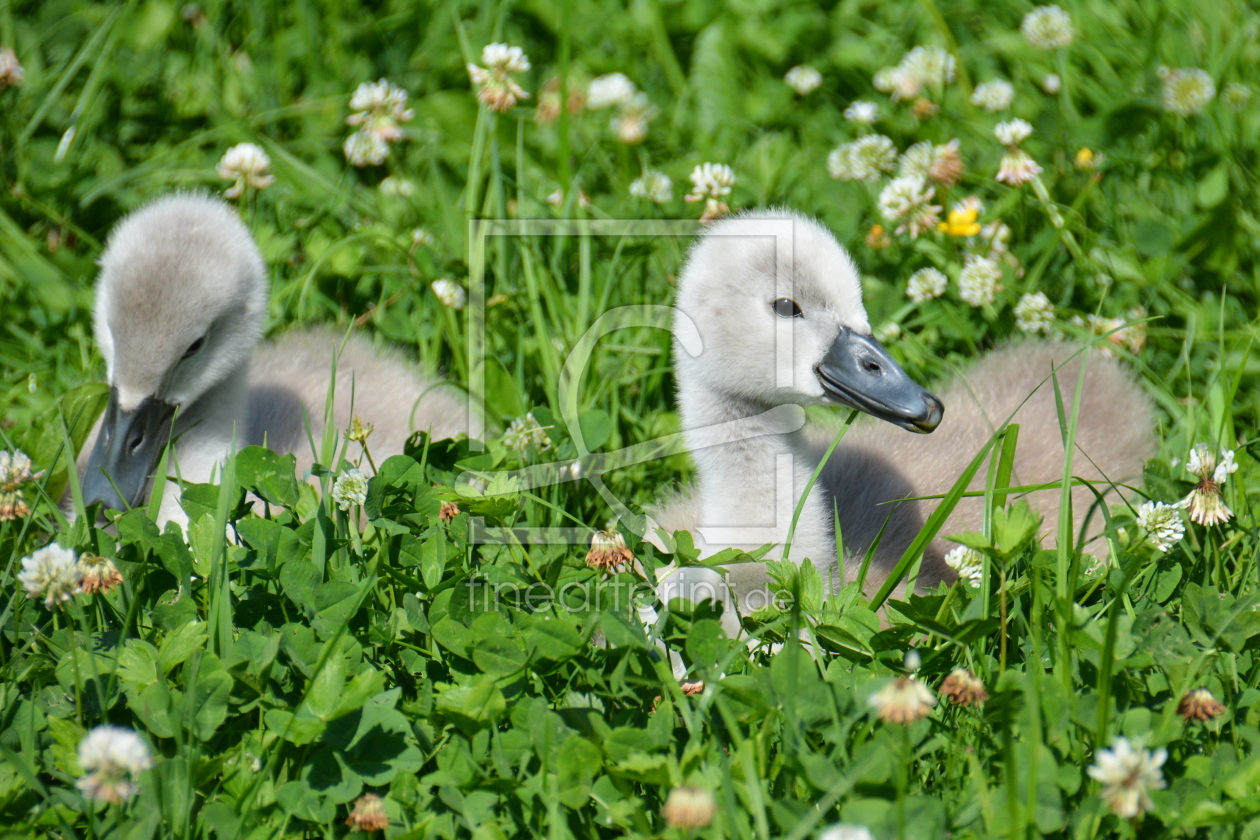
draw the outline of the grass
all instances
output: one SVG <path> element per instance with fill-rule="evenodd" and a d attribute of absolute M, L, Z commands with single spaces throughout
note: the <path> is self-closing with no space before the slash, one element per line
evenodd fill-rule
<path fill-rule="evenodd" d="M 34 511 L 0 527 L 0 817 L 12 836 L 242 838 L 337 836 L 361 794 L 383 796 L 391 837 L 685 837 L 660 816 L 671 789 L 687 785 L 713 793 L 717 816 L 695 836 L 804 840 L 841 821 L 880 837 L 1260 837 L 1260 546 L 1256 532 L 1260 264 L 1259 97 L 1240 94 L 1258 76 L 1260 17 L 1248 4 L 1070 0 L 1075 42 L 1053 51 L 1034 50 L 1018 29 L 1029 9 L 971 2 L 791 3 L 380 4 L 43 0 L 0 4 L 0 45 L 14 46 L 26 79 L 0 92 L 1 438 L 30 454 L 43 477 L 19 489 Z M 1237 453 L 1224 498 L 1236 517 L 1222 526 L 1192 525 L 1168 553 L 1154 551 L 1123 505 L 1106 514 L 1110 565 L 1092 570 L 1068 523 L 1044 549 L 1009 483 L 1010 431 L 977 456 L 973 469 L 988 477 L 983 586 L 867 601 L 852 587 L 828 594 L 812 565 L 772 567 L 788 606 L 746 620 L 760 647 L 726 640 L 711 604 L 672 606 L 665 621 L 644 630 L 633 607 L 666 608 L 638 578 L 587 569 L 584 546 L 475 543 L 466 517 L 438 518 L 444 499 L 502 525 L 596 530 L 614 511 L 586 481 L 476 491 L 456 481 L 462 471 L 564 462 L 582 453 L 621 450 L 677 432 L 668 333 L 648 318 L 602 337 L 581 377 L 566 376 L 565 360 L 604 311 L 669 302 L 686 237 L 498 235 L 485 240 L 485 368 L 469 369 L 467 312 L 446 308 L 429 287 L 439 277 L 470 286 L 470 219 L 696 219 L 702 205 L 682 201 L 692 167 L 712 160 L 734 168 L 733 209 L 778 203 L 818 215 L 856 255 L 873 324 L 900 327 L 889 349 L 920 382 L 943 376 L 1019 332 L 1012 309 L 1025 292 L 1044 291 L 1055 308 L 1055 329 L 1082 340 L 1142 320 L 1147 341 L 1118 348 L 1159 406 L 1160 454 L 1148 467 L 1144 493 L 1170 503 L 1190 491 L 1187 454 L 1201 440 Z M 277 181 L 239 201 L 273 275 L 270 328 L 351 322 L 465 385 L 479 378 L 499 429 L 530 410 L 552 437 L 549 452 L 426 441 L 378 465 L 361 518 L 347 516 L 326 496 L 332 473 L 361 456 L 357 444 L 325 440 L 319 493 L 268 451 L 247 449 L 225 467 L 221 485 L 186 488 L 189 529 L 158 531 L 144 508 L 125 514 L 113 533 L 66 521 L 54 504 L 68 482 L 67 457 L 103 405 L 90 313 L 95 265 L 110 227 L 127 211 L 171 189 L 222 190 L 214 164 L 236 142 L 262 145 Z M 994 301 L 973 308 L 956 293 L 966 242 L 935 232 L 868 245 L 883 185 L 826 178 L 828 152 L 861 133 L 841 113 L 855 99 L 875 101 L 896 148 L 958 138 L 967 173 L 939 204 L 978 194 L 986 221 L 1010 226 L 1010 254 Z M 625 72 L 659 110 L 642 145 L 618 143 L 606 109 L 533 119 L 550 78 L 574 90 L 605 72 Z M 126 582 L 48 611 L 16 582 L 22 559 L 51 541 L 114 560 Z M 78 791 L 80 740 L 102 722 L 138 731 L 155 756 L 131 800 L 93 804 Z M 341 152 L 354 87 L 383 76 L 406 90 L 415 114 L 384 165 L 353 168 Z M 982 708 L 939 703 L 928 717 L 903 727 L 878 721 L 867 700 L 899 674 L 912 647 L 933 690 L 954 667 L 972 668 L 989 690 Z M 1139 820 L 1113 815 L 1086 769 L 1121 736 L 1167 753 L 1161 788 Z M 871 87 L 874 74 L 920 44 L 944 46 L 957 58 L 957 80 L 922 92 L 940 111 L 924 118 Z M 523 46 L 534 67 L 518 79 L 533 98 L 500 115 L 478 104 L 464 67 L 494 40 Z M 690 477 L 689 461 L 677 452 L 609 472 L 606 489 L 637 512 Z M 1018 116 L 1034 126 L 1023 146 L 1045 170 L 1033 185 L 1001 186 L 995 124 Z M 1199 113 L 1181 116 L 1163 106 L 1161 67 L 1205 69 L 1218 93 Z M 944 297 L 915 304 L 904 293 L 911 273 L 933 265 L 952 278 Z M 974 85 L 996 77 L 1015 84 L 1013 107 L 997 115 L 969 103 Z M 672 177 L 674 198 L 660 206 L 629 196 L 629 184 L 650 168 Z M 1226 707 L 1210 722 L 1183 722 L 1178 701 L 1203 685 Z M 690 662 L 706 690 L 687 697 L 657 650 L 660 639 Z M 792 65 L 819 68 L 823 87 L 799 97 L 782 80 Z M 683 536 L 672 556 L 632 542 L 647 565 L 695 558 Z M 1062 421 L 1071 430 L 1073 382 L 1062 382 Z M 790 643 L 800 630 L 826 653 L 814 658 Z M 264 518 L 243 501 L 248 490 L 271 504 Z M 577 415 L 584 451 L 562 420 Z"/>

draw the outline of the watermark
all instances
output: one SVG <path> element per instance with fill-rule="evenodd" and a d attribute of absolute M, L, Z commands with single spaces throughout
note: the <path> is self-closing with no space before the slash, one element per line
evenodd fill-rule
<path fill-rule="evenodd" d="M 705 351 L 702 326 L 687 312 L 672 305 L 644 304 L 616 307 L 598 314 L 567 354 L 556 379 L 557 417 L 578 449 L 576 459 L 530 465 L 517 470 L 466 472 L 458 480 L 483 486 L 509 478 L 517 490 L 534 490 L 555 484 L 580 481 L 588 483 L 611 510 L 619 529 L 649 539 L 656 523 L 636 513 L 615 494 L 604 476 L 632 465 L 685 452 L 696 453 L 697 442 L 726 447 L 755 441 L 759 437 L 797 433 L 805 426 L 805 410 L 798 404 L 781 404 L 753 414 L 642 441 L 617 450 L 590 451 L 580 425 L 579 386 L 600 341 L 616 331 L 637 327 L 672 331 L 674 351 L 697 359 Z M 773 218 L 715 225 L 708 230 L 692 220 L 475 220 L 469 223 L 468 344 L 468 387 L 476 406 L 486 400 L 487 260 L 492 240 L 520 240 L 561 237 L 632 239 L 672 237 L 689 240 L 704 232 L 709 237 L 757 238 L 757 271 L 771 273 L 775 298 L 793 295 L 792 263 L 796 218 Z M 708 546 L 755 546 L 782 542 L 791 528 L 798 495 L 792 455 L 764 446 L 760 493 L 763 497 L 760 521 L 719 525 L 696 522 L 692 528 Z M 578 527 L 501 527 L 474 517 L 469 538 L 481 544 L 587 544 L 593 529 Z M 775 319 L 773 343 L 758 360 L 773 370 L 773 385 L 785 392 L 793 391 L 794 329 L 791 318 Z"/>
<path fill-rule="evenodd" d="M 589 582 L 572 581 L 553 586 L 544 582 L 494 582 L 474 576 L 463 583 L 467 606 L 474 612 L 488 612 L 509 609 L 533 612 L 556 611 L 583 614 L 595 611 L 608 611 L 624 615 L 647 611 L 658 597 L 666 605 L 676 599 L 698 605 L 707 601 L 722 605 L 724 609 L 747 614 L 768 606 L 785 613 L 792 608 L 793 598 L 787 591 L 758 587 L 739 594 L 738 600 L 727 585 L 716 575 L 698 580 L 683 573 L 687 571 L 710 571 L 704 567 L 685 567 L 664 578 L 658 588 L 644 581 L 605 583 L 593 587 Z"/>

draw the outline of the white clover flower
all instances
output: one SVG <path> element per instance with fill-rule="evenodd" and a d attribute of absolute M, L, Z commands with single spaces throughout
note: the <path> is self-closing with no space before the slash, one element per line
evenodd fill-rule
<path fill-rule="evenodd" d="M 453 309 L 463 309 L 466 304 L 466 294 L 464 288 L 456 282 L 448 278 L 438 278 L 431 283 L 431 289 L 442 304 Z"/>
<path fill-rule="evenodd" d="M 24 77 L 24 70 L 13 49 L 7 46 L 0 48 L 0 89 L 22 85 Z"/>
<path fill-rule="evenodd" d="M 482 57 L 483 64 L 492 72 L 513 73 L 522 73 L 531 69 L 531 63 L 521 47 L 513 46 L 503 43 L 490 43 L 483 48 Z"/>
<path fill-rule="evenodd" d="M 1025 120 L 1017 118 L 1006 122 L 1000 123 L 994 128 L 994 133 L 999 142 L 1009 147 L 1018 145 L 1030 136 L 1032 132 L 1032 126 Z"/>
<path fill-rule="evenodd" d="M 113 561 L 108 558 L 97 555 L 85 553 L 79 557 L 77 564 L 80 580 L 79 591 L 85 594 L 92 594 L 97 592 L 106 593 L 125 581 Z"/>
<path fill-rule="evenodd" d="M 881 192 L 878 204 L 885 219 L 899 222 L 896 234 L 909 233 L 912 239 L 923 233 L 935 228 L 939 221 L 940 206 L 930 203 L 934 195 L 934 188 L 928 185 L 925 179 L 917 176 L 907 176 L 894 179 Z"/>
<path fill-rule="evenodd" d="M 588 83 L 587 90 L 586 107 L 590 109 L 600 109 L 619 106 L 629 101 L 637 91 L 635 84 L 624 74 L 618 72 L 596 77 Z"/>
<path fill-rule="evenodd" d="M 28 598 L 44 597 L 45 609 L 52 610 L 55 605 L 68 600 L 76 594 L 81 584 L 82 574 L 74 552 L 54 542 L 28 555 L 21 562 L 22 569 L 16 577 L 26 590 Z"/>
<path fill-rule="evenodd" d="M 1180 514 L 1181 506 L 1148 500 L 1137 508 L 1137 523 L 1148 535 L 1152 545 L 1158 552 L 1165 553 L 1184 538 L 1184 524 Z"/>
<path fill-rule="evenodd" d="M 1115 356 L 1110 346 L 1121 347 L 1129 347 L 1132 353 L 1138 351 L 1145 337 L 1131 336 L 1130 328 L 1124 326 L 1126 320 L 1118 317 L 1114 318 L 1090 314 L 1085 320 L 1077 316 L 1072 316 L 1071 323 L 1076 326 L 1088 329 L 1091 334 L 1106 338 L 1108 344 L 1098 348 L 1107 357 Z M 1095 281 L 1105 287 L 1110 285 L 1112 281 L 1109 275 L 1099 275 Z"/>
<path fill-rule="evenodd" d="M 382 194 L 403 198 L 407 198 L 412 197 L 415 193 L 415 184 L 409 179 L 390 175 L 383 179 L 378 187 Z"/>
<path fill-rule="evenodd" d="M 1008 109 L 1013 102 L 1014 90 L 1012 83 L 1003 80 L 995 80 L 979 84 L 973 92 L 971 99 L 972 104 L 979 106 L 990 112 L 997 112 Z"/>
<path fill-rule="evenodd" d="M 1014 307 L 1017 328 L 1024 332 L 1037 333 L 1048 333 L 1054 320 L 1054 309 L 1048 297 L 1042 292 L 1024 294 Z"/>
<path fill-rule="evenodd" d="M 511 109 L 518 100 L 528 98 L 529 94 L 513 79 L 511 75 L 528 71 L 531 65 L 522 48 L 501 43 L 492 43 L 483 48 L 482 59 L 485 68 L 470 63 L 467 67 L 470 78 L 478 87 L 477 98 L 494 112 L 505 112 Z"/>
<path fill-rule="evenodd" d="M 31 473 L 32 461 L 22 450 L 16 450 L 11 453 L 7 451 L 0 451 L 0 521 L 6 521 L 24 517 L 31 512 L 22 494 L 21 488 L 23 484 L 42 477 L 43 472 Z"/>
<path fill-rule="evenodd" d="M 946 553 L 944 560 L 946 565 L 955 571 L 960 579 L 972 588 L 977 588 L 981 585 L 983 578 L 983 557 L 979 552 L 972 548 L 965 546 L 958 546 Z"/>
<path fill-rule="evenodd" d="M 672 200 L 673 196 L 672 187 L 672 180 L 666 175 L 658 171 L 650 170 L 632 182 L 629 188 L 629 192 L 632 197 L 645 199 L 657 204 L 665 204 Z"/>
<path fill-rule="evenodd" d="M 825 829 L 819 834 L 817 840 L 875 840 L 874 836 L 868 828 L 860 825 L 836 824 Z"/>
<path fill-rule="evenodd" d="M 877 182 L 883 172 L 891 171 L 895 165 L 897 154 L 895 146 L 890 139 L 882 135 L 869 135 L 841 146 L 831 152 L 828 158 L 828 170 L 833 178 L 871 182 Z"/>
<path fill-rule="evenodd" d="M 1175 69 L 1161 68 L 1159 75 L 1163 81 L 1162 99 L 1165 110 L 1181 116 L 1189 116 L 1200 113 L 1205 106 L 1215 97 L 1216 90 L 1213 80 L 1206 72 L 1198 68 L 1185 68 Z"/>
<path fill-rule="evenodd" d="M 907 296 L 913 301 L 919 303 L 940 297 L 946 290 L 948 283 L 948 278 L 941 272 L 933 267 L 920 269 L 911 275 L 907 284 Z"/>
<path fill-rule="evenodd" d="M 719 198 L 730 193 L 736 181 L 736 177 L 733 170 L 727 164 L 705 163 L 695 167 L 689 177 L 693 184 L 693 188 L 687 200 L 694 201 L 704 198 Z"/>
<path fill-rule="evenodd" d="M 651 103 L 646 94 L 638 91 L 620 105 L 617 114 L 612 118 L 610 126 L 621 142 L 630 145 L 641 143 L 646 138 L 650 121 L 658 114 L 658 109 Z"/>
<path fill-rule="evenodd" d="M 713 794 L 707 790 L 693 787 L 676 787 L 670 792 L 662 809 L 662 816 L 667 826 L 688 831 L 698 830 L 709 825 L 716 814 L 717 804 Z"/>
<path fill-rule="evenodd" d="M 594 532 L 591 541 L 591 546 L 585 559 L 588 567 L 611 571 L 634 561 L 634 554 L 627 546 L 623 536 L 614 528 Z"/>
<path fill-rule="evenodd" d="M 1042 89 L 1048 95 L 1056 95 L 1061 91 L 1062 85 L 1061 79 L 1057 74 L 1051 73 L 1045 76 L 1042 82 Z"/>
<path fill-rule="evenodd" d="M 1135 744 L 1123 737 L 1117 737 L 1109 749 L 1097 750 L 1094 764 L 1087 769 L 1089 776 L 1104 785 L 1100 795 L 1113 813 L 1122 818 L 1133 819 L 1154 808 L 1154 804 L 1149 795 L 1150 790 L 1163 789 L 1166 785 L 1160 768 L 1168 757 L 1165 749 L 1148 751 L 1140 744 Z"/>
<path fill-rule="evenodd" d="M 1011 186 L 1019 186 L 1032 180 L 1042 172 L 1042 168 L 1024 150 L 1017 148 L 1011 148 L 1002 158 L 999 170 L 995 178 L 998 182 L 1007 184 Z"/>
<path fill-rule="evenodd" d="M 1187 471 L 1199 478 L 1198 483 L 1180 504 L 1188 509 L 1190 520 L 1204 525 L 1223 524 L 1234 516 L 1223 500 L 1222 489 L 1228 478 L 1237 468 L 1232 450 L 1223 450 L 1219 461 L 1207 444 L 1199 443 L 1191 450 L 1186 465 Z"/>
<path fill-rule="evenodd" d="M 1243 84 L 1235 82 L 1231 82 L 1223 88 L 1221 96 L 1223 102 L 1233 111 L 1240 111 L 1246 107 L 1252 96 L 1252 92 L 1250 88 Z"/>
<path fill-rule="evenodd" d="M 935 159 L 934 144 L 930 141 L 922 141 L 911 146 L 898 158 L 897 167 L 897 177 L 916 177 L 927 179 L 932 165 Z"/>
<path fill-rule="evenodd" d="M 271 185 L 275 179 L 267 171 L 271 163 L 269 157 L 261 147 L 252 143 L 242 143 L 231 147 L 226 151 L 216 166 L 217 171 L 222 178 L 235 181 L 233 185 L 223 193 L 227 198 L 236 198 L 243 194 L 246 188 L 263 189 Z"/>
<path fill-rule="evenodd" d="M 404 137 L 400 124 L 414 118 L 414 111 L 406 108 L 408 93 L 382 77 L 378 82 L 366 82 L 359 85 L 350 99 L 350 108 L 355 112 L 345 120 L 348 125 L 361 126 L 360 131 L 376 136 L 387 143 L 396 142 Z"/>
<path fill-rule="evenodd" d="M 993 303 L 997 292 L 1001 290 L 999 283 L 1001 272 L 996 262 L 985 257 L 969 256 L 958 278 L 959 294 L 963 301 L 974 307 L 978 307 L 986 303 Z"/>
<path fill-rule="evenodd" d="M 138 789 L 135 777 L 153 765 L 151 754 L 145 742 L 133 730 L 107 725 L 96 727 L 84 737 L 78 748 L 78 758 L 81 768 L 89 774 L 75 783 L 84 794 L 95 801 L 118 804 L 132 797 Z"/>
<path fill-rule="evenodd" d="M 900 325 L 895 322 L 890 321 L 884 323 L 874 331 L 873 336 L 876 340 L 882 344 L 890 343 L 901 337 L 902 333 Z"/>
<path fill-rule="evenodd" d="M 917 46 L 907 53 L 896 68 L 887 73 L 881 78 L 877 75 L 877 89 L 884 89 L 878 85 L 886 87 L 892 92 L 894 100 L 907 99 L 918 96 L 923 87 L 932 87 L 951 83 L 955 80 L 956 65 L 954 57 L 941 47 L 933 47 Z"/>
<path fill-rule="evenodd" d="M 875 73 L 872 79 L 872 86 L 877 90 L 884 93 L 893 93 L 899 80 L 898 77 L 898 68 L 894 67 L 883 67 Z"/>
<path fill-rule="evenodd" d="M 436 239 L 430 231 L 423 227 L 415 228 L 411 231 L 411 239 L 414 246 L 422 246 L 431 247 L 436 243 Z"/>
<path fill-rule="evenodd" d="M 532 445 L 539 452 L 547 451 L 552 448 L 552 442 L 545 430 L 537 421 L 531 411 L 523 416 L 517 418 L 512 421 L 502 437 L 503 444 L 518 452 L 523 453 Z"/>
<path fill-rule="evenodd" d="M 827 159 L 827 169 L 830 176 L 835 179 L 846 180 L 854 180 L 853 169 L 850 162 L 851 147 L 849 143 L 837 147 L 830 152 Z"/>
<path fill-rule="evenodd" d="M 376 134 L 365 131 L 355 131 L 343 142 L 343 152 L 348 162 L 353 166 L 362 168 L 370 165 L 374 166 L 383 164 L 389 155 L 389 145 L 383 138 Z"/>
<path fill-rule="evenodd" d="M 785 83 L 795 91 L 798 95 L 805 96 L 817 89 L 822 84 L 823 78 L 820 72 L 811 66 L 801 65 L 792 68 L 787 72 L 784 78 Z"/>
<path fill-rule="evenodd" d="M 863 100 L 856 100 L 849 105 L 843 113 L 844 118 L 848 121 L 864 125 L 872 124 L 879 119 L 879 112 L 878 107 L 875 103 Z"/>
<path fill-rule="evenodd" d="M 1036 7 L 1025 16 L 1021 24 L 1021 30 L 1029 44 L 1038 49 L 1050 50 L 1071 45 L 1075 34 L 1070 16 L 1057 5 Z"/>
<path fill-rule="evenodd" d="M 363 505 L 366 500 L 368 488 L 368 479 L 358 468 L 349 468 L 339 475 L 334 485 L 332 493 L 334 501 L 342 511 L 348 512 L 356 505 Z"/>
<path fill-rule="evenodd" d="M 953 186 L 960 180 L 963 169 L 958 140 L 954 139 L 945 144 L 935 145 L 928 140 L 912 145 L 897 159 L 897 177 L 919 177 L 931 180 L 944 186 Z"/>
<path fill-rule="evenodd" d="M 1203 478 L 1212 473 L 1215 467 L 1216 458 L 1207 444 L 1199 443 L 1194 446 L 1190 452 L 1186 464 L 1187 471 Z"/>
<path fill-rule="evenodd" d="M 1213 480 L 1217 483 L 1222 485 L 1226 483 L 1229 475 L 1231 475 L 1237 471 L 1238 466 L 1234 459 L 1234 450 L 1222 450 L 1221 459 L 1213 472 Z"/>
<path fill-rule="evenodd" d="M 725 164 L 705 163 L 695 167 L 689 177 L 693 184 L 692 190 L 683 200 L 689 203 L 705 200 L 705 208 L 700 218 L 700 222 L 708 222 L 729 212 L 729 208 L 722 197 L 730 193 L 736 181 L 735 172 Z"/>
<path fill-rule="evenodd" d="M 346 820 L 346 825 L 351 826 L 354 832 L 364 832 L 383 831 L 389 827 L 390 819 L 385 809 L 384 802 L 379 795 L 369 793 L 361 796 L 356 800 L 350 815 Z"/>
<path fill-rule="evenodd" d="M 881 689 L 870 697 L 869 704 L 876 712 L 880 719 L 890 723 L 910 724 L 928 715 L 936 702 L 935 696 L 927 686 L 914 676 L 901 676 L 891 680 Z"/>

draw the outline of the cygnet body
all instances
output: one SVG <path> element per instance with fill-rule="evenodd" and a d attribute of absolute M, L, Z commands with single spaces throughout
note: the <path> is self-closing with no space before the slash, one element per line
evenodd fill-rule
<path fill-rule="evenodd" d="M 866 580 L 869 592 L 885 580 L 936 505 L 936 500 L 894 501 L 945 493 L 997 428 L 1009 418 L 1021 425 L 1013 483 L 1027 485 L 1061 480 L 1064 453 L 1050 376 L 1053 372 L 1070 407 L 1081 360 L 1068 360 L 1078 348 L 1045 340 L 995 350 L 933 394 L 915 384 L 872 336 L 855 264 L 829 231 L 813 220 L 789 211 L 760 211 L 733 217 L 713 226 L 692 248 L 679 281 L 674 347 L 678 402 L 687 443 L 698 468 L 695 487 L 663 505 L 653 518 L 665 530 L 691 529 L 705 557 L 730 546 L 748 551 L 773 542 L 769 559 L 781 558 L 796 505 L 838 427 L 807 425 L 802 405 L 852 407 L 870 415 L 849 430 L 805 500 L 790 546 L 790 560 L 811 559 L 833 587 L 855 580 L 867 549 L 879 539 Z M 1154 447 L 1151 401 L 1115 361 L 1091 351 L 1087 358 L 1073 473 L 1100 483 L 1100 490 L 1137 477 Z M 684 568 L 663 579 L 662 598 L 725 596 L 728 583 L 744 613 L 767 601 L 764 563 L 730 565 L 725 581 L 706 569 Z M 938 537 L 926 550 L 917 582 L 924 587 L 955 577 L 943 560 L 949 545 Z M 982 528 L 983 500 L 965 499 L 939 532 L 945 535 Z M 1028 496 L 1051 527 L 1058 516 L 1059 490 L 1047 490 Z M 1072 492 L 1077 514 L 1095 501 L 1087 487 Z M 837 558 L 835 521 L 843 538 L 843 557 Z"/>
<path fill-rule="evenodd" d="M 106 412 L 95 430 L 83 476 L 85 502 L 119 510 L 145 503 L 151 492 L 154 474 L 166 443 L 173 442 L 169 474 L 194 483 L 209 482 L 232 449 L 254 444 L 297 455 L 299 475 L 314 461 L 308 437 L 322 438 L 328 389 L 334 385 L 333 423 L 345 430 L 355 413 L 374 428 L 369 444 L 377 461 L 400 451 L 414 430 L 426 430 L 436 437 L 480 433 L 480 417 L 460 390 L 427 378 L 397 355 L 376 350 L 365 338 L 327 329 L 292 333 L 260 345 L 266 319 L 268 284 L 264 262 L 250 233 L 233 209 L 215 197 L 178 193 L 155 201 L 130 214 L 113 230 L 102 258 L 95 308 L 95 334 L 106 364 L 110 394 Z M 185 522 L 177 487 L 167 487 L 158 519 Z"/>

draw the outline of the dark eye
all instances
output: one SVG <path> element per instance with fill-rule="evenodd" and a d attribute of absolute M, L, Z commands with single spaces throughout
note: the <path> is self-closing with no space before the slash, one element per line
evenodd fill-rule
<path fill-rule="evenodd" d="M 197 353 L 203 346 L 205 342 L 205 336 L 200 337 L 191 344 L 184 353 L 182 358 L 186 359 Z"/>
<path fill-rule="evenodd" d="M 788 298 L 780 298 L 773 301 L 771 305 L 774 311 L 779 317 L 790 318 L 802 317 L 804 315 L 796 302 Z"/>

